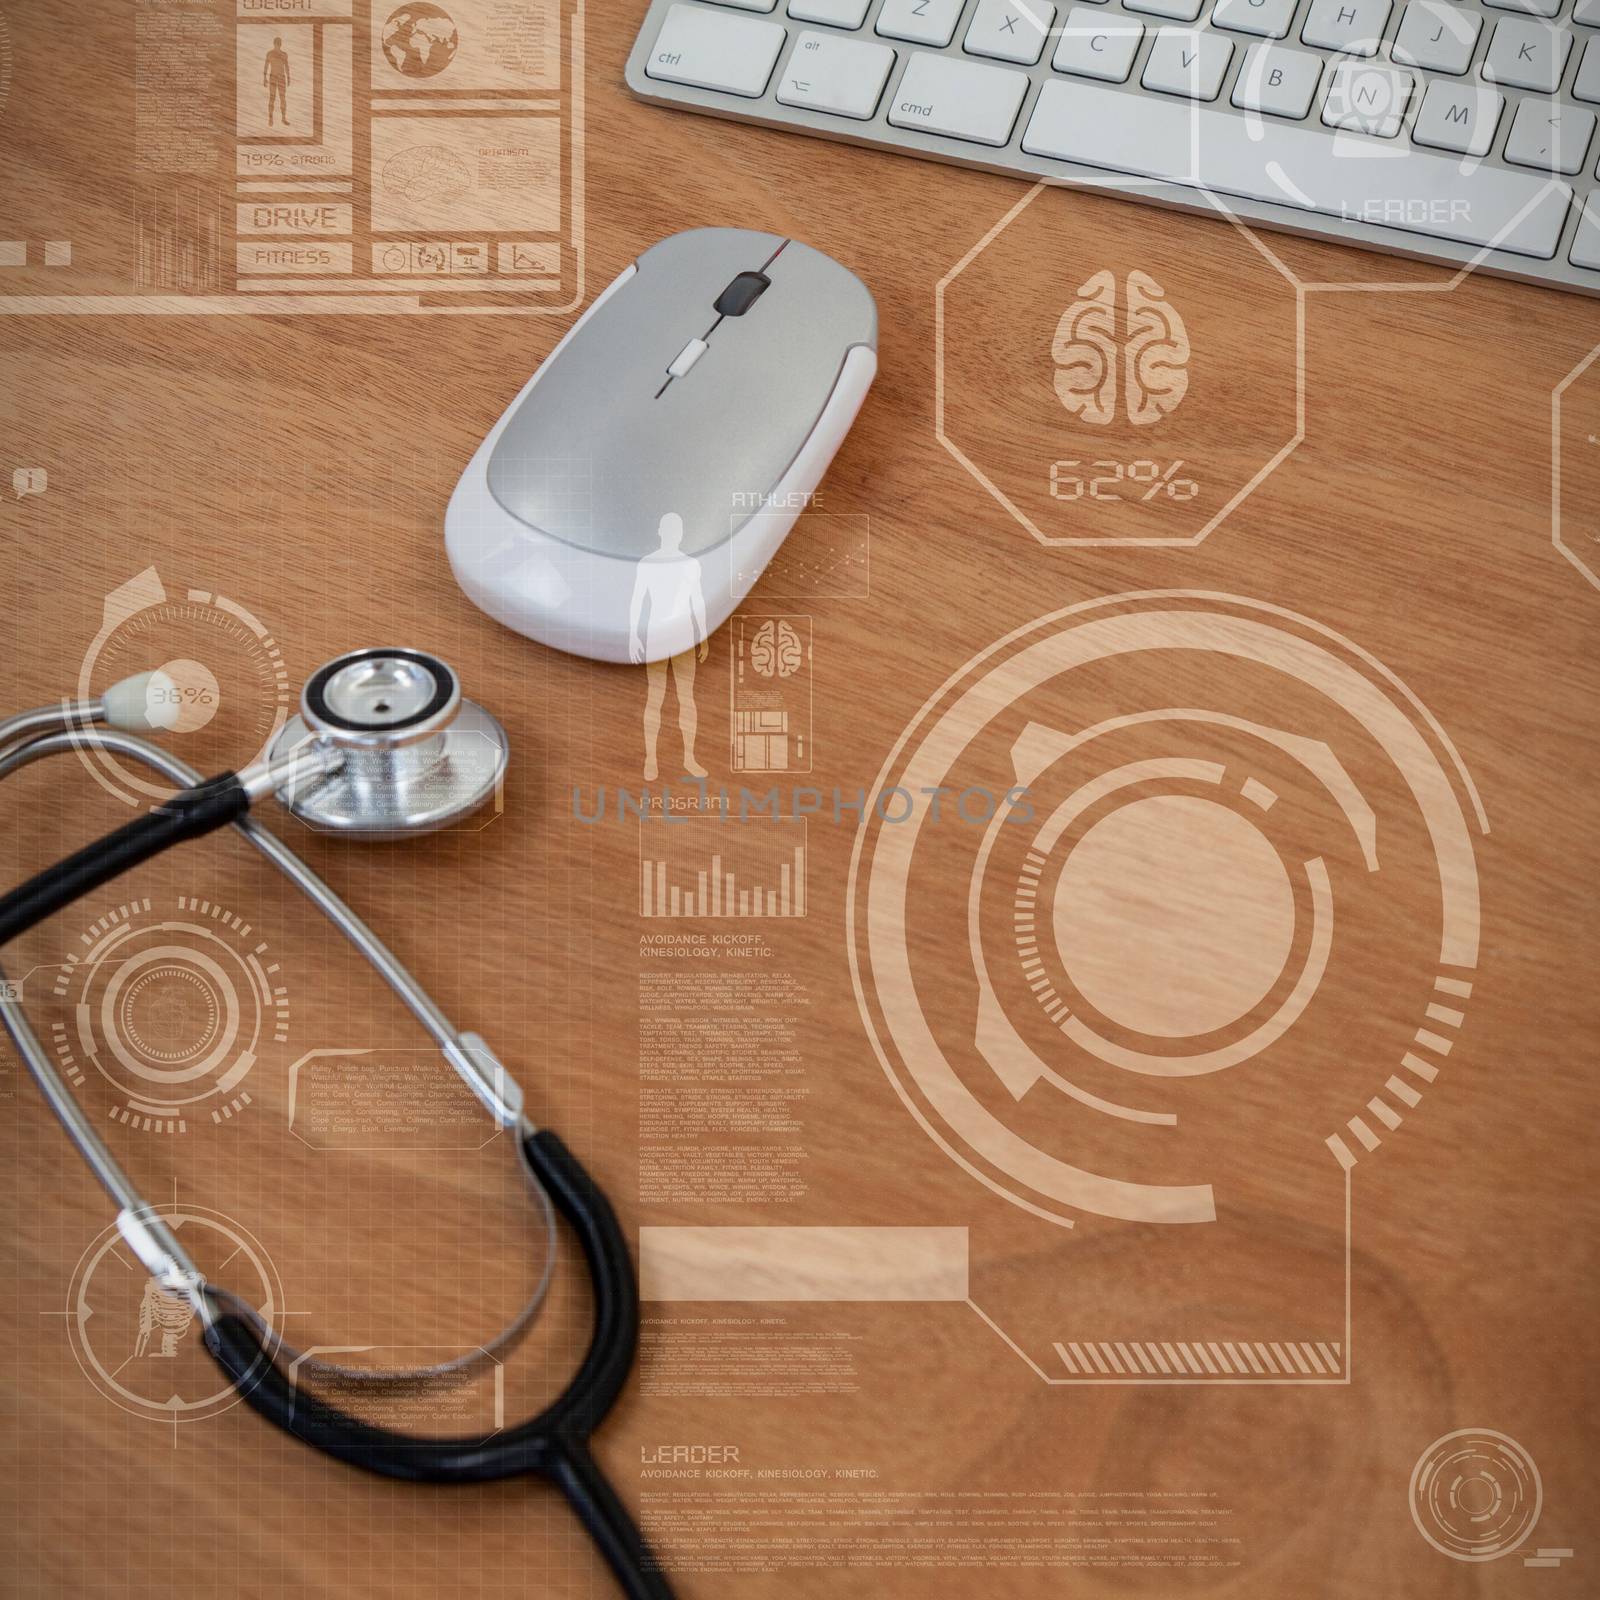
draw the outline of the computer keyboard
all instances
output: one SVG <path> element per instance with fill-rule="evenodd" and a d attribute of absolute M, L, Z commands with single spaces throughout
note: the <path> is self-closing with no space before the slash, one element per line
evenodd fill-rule
<path fill-rule="evenodd" d="M 627 65 L 629 87 L 653 102 L 1211 213 L 1220 207 L 1252 223 L 1499 273 L 1559 288 L 1600 295 L 1600 0 L 1061 0 L 653 0 Z"/>

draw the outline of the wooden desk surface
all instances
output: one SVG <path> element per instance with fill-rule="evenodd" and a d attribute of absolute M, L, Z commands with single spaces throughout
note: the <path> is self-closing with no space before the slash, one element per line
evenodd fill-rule
<path fill-rule="evenodd" d="M 804 918 L 642 918 L 639 863 L 657 849 L 687 894 L 715 841 L 693 830 L 573 815 L 641 782 L 644 673 L 564 658 L 508 634 L 462 598 L 443 560 L 440 519 L 461 465 L 571 317 L 17 315 L 3 322 L 3 467 L 46 467 L 48 492 L 3 500 L 8 706 L 161 662 L 199 660 L 218 688 L 209 723 L 177 744 L 201 768 L 236 762 L 316 664 L 349 646 L 394 640 L 439 649 L 513 736 L 505 810 L 484 829 L 378 848 L 299 841 L 460 1023 L 484 1033 L 613 1195 L 628 1227 L 941 1227 L 966 1251 L 967 1303 L 652 1302 L 641 1373 L 597 1444 L 628 1501 L 645 1506 L 686 1596 L 1593 1594 L 1597 1518 L 1593 1119 L 1600 688 L 1600 362 L 1564 392 L 1563 550 L 1552 538 L 1552 393 L 1600 341 L 1600 304 L 1289 240 L 1242 231 L 1088 195 L 1040 194 L 940 293 L 941 283 L 1028 193 L 1019 184 L 643 107 L 621 85 L 639 8 L 598 0 L 586 15 L 586 299 L 664 233 L 728 222 L 803 237 L 860 273 L 882 309 L 882 374 L 813 511 L 740 615 L 760 619 L 718 633 L 695 680 L 699 754 L 717 787 L 810 791 Z M 203 1267 L 272 1306 L 291 1340 L 405 1363 L 482 1340 L 535 1280 L 539 1247 L 504 1141 L 487 1143 L 413 1026 L 262 862 L 226 838 L 127 878 L 7 951 L 39 1030 L 146 1195 L 183 1218 Z M 608 1581 L 556 1497 L 538 1484 L 453 1492 L 389 1485 L 334 1466 L 213 1399 L 217 1385 L 192 1330 L 139 1332 L 140 1278 L 106 1241 L 109 1207 L 6 1052 L 3 1253 L 5 1588 L 15 1594 L 609 1594 Z M 68 203 L 123 248 L 130 215 L 101 120 L 125 106 L 135 66 L 121 7 L 54 0 L 9 13 L 16 73 L 4 122 L 19 219 Z M 1057 319 L 1088 284 L 1137 318 L 1156 302 L 1182 317 L 1188 390 L 1169 417 L 1131 423 L 1127 387 L 1098 425 L 1054 392 Z M 123 818 L 139 791 L 61 762 L 13 778 L 0 798 L 8 882 Z M 1037 783 L 1028 830 L 952 819 L 910 830 L 833 815 L 833 800 L 934 773 L 966 789 Z M 583 1292 L 564 1256 L 550 1313 L 501 1378 L 508 1417 L 559 1388 L 584 1328 Z M 1411 1475 L 1434 1441 L 1463 1428 L 1508 1435 L 1426 1479 L 1435 1534 L 1499 1527 L 1527 1542 L 1492 1562 L 1451 1560 L 1420 1536 Z M 968 898 L 996 1005 L 1044 1078 L 1010 1092 L 986 1073 Z M 24 93 L 47 30 L 83 40 L 67 67 L 83 121 L 41 129 Z M 658 1446 L 732 1445 L 745 1468 L 822 1476 L 679 1481 L 643 1475 Z M 788 712 L 792 770 L 733 767 L 735 708 Z M 485 1388 L 409 1402 L 414 1425 L 482 1426 L 496 1398 Z M 738 836 L 763 884 L 792 836 L 757 817 Z M 754 932 L 758 955 L 688 954 L 651 936 Z M 1171 396 L 1178 343 L 1132 397 Z M 178 1069 L 226 1033 L 231 1054 L 193 1078 Z M 677 702 L 668 683 L 662 762 L 676 773 Z M 940 1060 L 955 1073 L 945 1119 L 928 1092 Z M 102 637 L 107 597 L 122 591 L 130 616 Z M 1076 1208 L 1047 1188 L 1094 1175 Z M 1150 1220 L 1198 1201 L 1214 1221 Z M 910 1245 L 866 1275 L 888 1284 Z"/>

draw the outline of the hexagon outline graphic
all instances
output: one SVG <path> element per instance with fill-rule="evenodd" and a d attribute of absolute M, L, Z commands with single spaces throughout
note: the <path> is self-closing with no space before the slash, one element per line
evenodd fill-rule
<path fill-rule="evenodd" d="M 1114 537 L 1046 534 L 951 437 L 946 425 L 945 388 L 945 304 L 948 287 L 1046 190 L 1064 186 L 1040 179 L 941 280 L 935 289 L 935 432 L 940 445 L 1015 520 L 1043 546 L 1057 548 L 1117 547 L 1194 547 L 1199 545 L 1281 465 L 1305 439 L 1305 301 L 1307 289 L 1247 225 L 1221 205 L 1209 191 L 1201 191 L 1226 222 L 1240 231 L 1295 292 L 1296 334 L 1295 432 L 1276 452 L 1197 532 L 1182 536 Z"/>
<path fill-rule="evenodd" d="M 1600 575 L 1564 539 L 1561 526 L 1562 474 L 1562 448 L 1561 435 L 1562 403 L 1565 392 L 1582 377 L 1600 357 L 1600 345 L 1595 345 L 1553 389 L 1551 402 L 1552 420 L 1552 544 L 1595 588 L 1600 589 Z"/>

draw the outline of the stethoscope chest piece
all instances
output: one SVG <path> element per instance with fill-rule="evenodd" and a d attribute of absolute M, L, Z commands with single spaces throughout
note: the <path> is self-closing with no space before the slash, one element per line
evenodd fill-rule
<path fill-rule="evenodd" d="M 324 665 L 306 683 L 298 714 L 285 725 L 270 753 L 275 761 L 313 744 L 333 748 L 343 758 L 336 772 L 293 779 L 276 793 L 287 810 L 314 829 L 373 838 L 394 837 L 439 829 L 473 814 L 497 793 L 508 759 L 507 737 L 500 723 L 479 705 L 462 697 L 455 672 L 436 657 L 408 649 L 369 649 L 348 653 Z"/>

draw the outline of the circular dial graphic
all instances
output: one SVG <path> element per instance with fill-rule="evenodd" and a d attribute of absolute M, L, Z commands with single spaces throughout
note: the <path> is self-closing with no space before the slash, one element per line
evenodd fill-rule
<path fill-rule="evenodd" d="M 117 1225 L 104 1229 L 79 1261 L 68 1292 L 67 1323 L 73 1352 L 82 1371 L 102 1395 L 129 1413 L 170 1423 L 198 1421 L 239 1403 L 239 1394 L 201 1346 L 203 1328 L 190 1302 L 163 1291 L 133 1256 Z M 203 1272 L 226 1265 L 225 1284 L 257 1310 L 268 1326 L 282 1333 L 283 1291 L 275 1268 L 254 1236 L 231 1219 L 205 1207 L 177 1203 L 153 1208 Z"/>
<path fill-rule="evenodd" d="M 275 640 L 249 611 L 223 596 L 195 590 L 170 598 L 156 570 L 150 567 L 106 598 L 101 629 L 86 651 L 78 675 L 77 694 L 90 699 L 114 683 L 138 672 L 159 670 L 165 676 L 152 689 L 147 714 L 167 748 L 204 772 L 240 769 L 264 756 L 289 715 L 290 697 L 287 670 Z M 171 785 L 139 764 L 85 745 L 79 755 L 102 785 L 131 805 L 170 794 Z"/>
<path fill-rule="evenodd" d="M 932 1139 L 962 1167 L 1021 1207 L 1067 1225 L 1080 1214 L 1160 1224 L 1214 1221 L 1220 1165 L 1252 1178 L 1238 1111 L 1290 1119 L 1309 1159 L 1349 1167 L 1415 1106 L 1461 1023 L 1477 957 L 1479 908 L 1473 835 L 1483 824 L 1475 793 L 1442 732 L 1400 682 L 1352 643 L 1291 612 L 1235 597 L 1178 593 L 1117 596 L 1049 615 L 998 642 L 949 679 L 912 720 L 879 777 L 878 789 L 912 797 L 901 816 L 874 813 L 858 837 L 850 890 L 850 951 L 867 1031 L 898 1094 Z M 1356 1061 L 1343 1047 L 1350 1016 L 1395 1018 L 1382 1058 Z M 1006 799 L 981 813 L 955 801 L 978 791 Z M 963 931 L 968 963 L 953 968 L 948 955 Z"/>
<path fill-rule="evenodd" d="M 246 1080 L 265 1046 L 288 1041 L 289 1000 L 276 963 L 252 925 L 217 903 L 179 895 L 169 916 L 144 899 L 117 908 L 91 926 L 57 974 L 52 993 L 68 1014 L 50 1024 L 57 1064 L 76 1086 L 95 1071 L 119 1094 L 111 1115 L 127 1125 L 154 1132 L 184 1133 L 190 1117 L 202 1111 L 216 1124 L 229 1120 L 251 1103 Z"/>
<path fill-rule="evenodd" d="M 1468 1428 L 1443 1436 L 1424 1451 L 1413 1472 L 1410 1489 L 1412 1515 L 1419 1530 L 1432 1547 L 1458 1560 L 1483 1563 L 1506 1555 L 1522 1544 L 1537 1525 L 1542 1506 L 1542 1483 L 1535 1463 L 1525 1449 L 1509 1436 L 1492 1430 Z"/>

